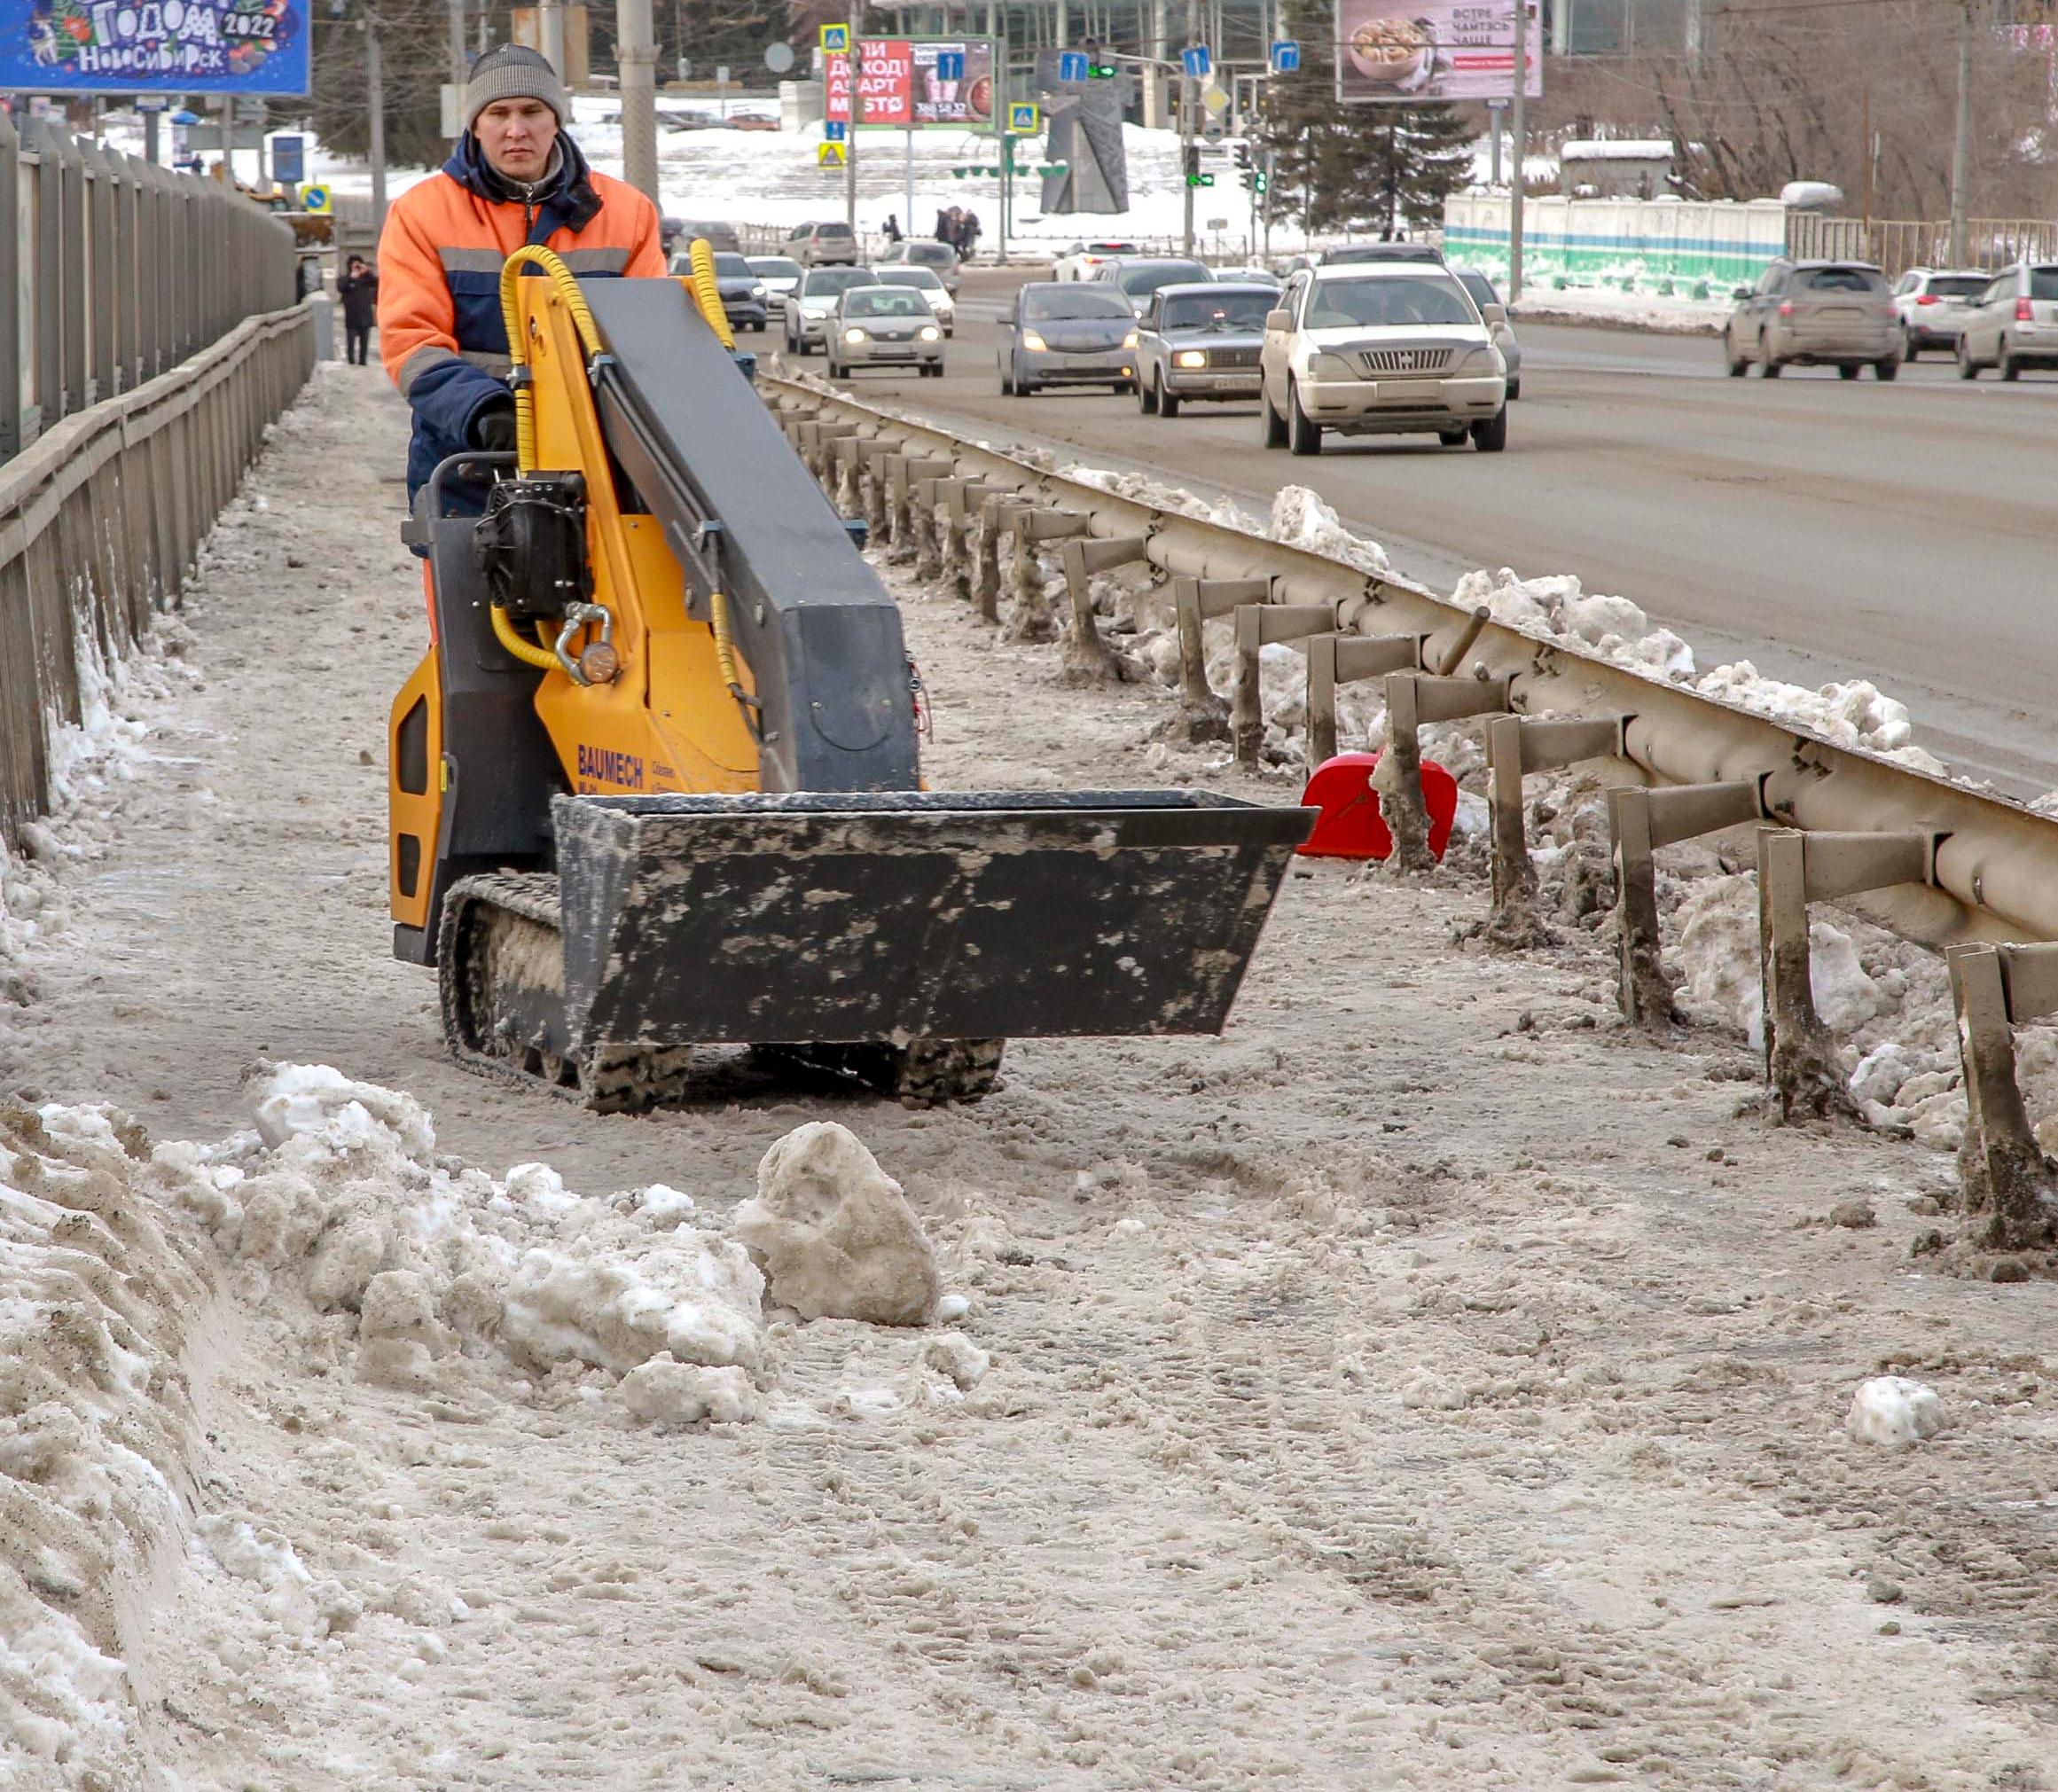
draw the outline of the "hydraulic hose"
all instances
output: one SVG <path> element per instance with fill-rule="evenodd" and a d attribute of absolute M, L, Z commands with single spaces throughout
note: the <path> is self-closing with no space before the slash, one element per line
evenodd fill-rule
<path fill-rule="evenodd" d="M 754 736 L 757 733 L 756 721 L 759 706 L 755 699 L 744 690 L 730 625 L 725 595 L 718 589 L 708 593 L 709 617 L 717 669 L 729 693 L 738 704 Z"/>
<path fill-rule="evenodd" d="M 722 303 L 711 244 L 706 239 L 694 239 L 689 248 L 689 288 L 702 316 L 726 350 L 735 351 L 735 339 Z"/>
<path fill-rule="evenodd" d="M 525 664 L 544 670 L 555 669 L 559 663 L 554 652 L 524 639 L 515 629 L 504 605 L 495 603 L 489 606 L 491 624 L 497 640 L 510 654 Z"/>
<path fill-rule="evenodd" d="M 556 254 L 540 246 L 525 245 L 515 249 L 505 260 L 500 276 L 500 297 L 512 368 L 520 376 L 513 380 L 516 406 L 518 471 L 527 474 L 537 466 L 533 392 L 526 373 L 526 344 L 520 333 L 517 290 L 524 268 L 535 265 L 549 278 L 572 320 L 584 352 L 589 357 L 603 352 L 599 333 L 574 276 Z"/>

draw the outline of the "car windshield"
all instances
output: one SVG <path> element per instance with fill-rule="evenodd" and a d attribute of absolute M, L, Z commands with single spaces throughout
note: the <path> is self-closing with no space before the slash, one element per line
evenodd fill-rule
<path fill-rule="evenodd" d="M 1311 292 L 1304 328 L 1318 329 L 1378 325 L 1466 325 L 1477 321 L 1469 300 L 1454 278 L 1425 272 L 1421 275 L 1319 281 Z"/>
<path fill-rule="evenodd" d="M 1483 306 L 1499 303 L 1499 299 L 1490 281 L 1482 274 L 1460 271 L 1456 277 L 1476 304 Z"/>
<path fill-rule="evenodd" d="M 1164 329 L 1262 330 L 1265 315 L 1277 302 L 1276 295 L 1268 292 L 1249 292 L 1229 289 L 1217 294 L 1180 294 L 1165 299 L 1162 322 Z"/>
<path fill-rule="evenodd" d="M 1112 291 L 1057 286 L 1034 288 L 1024 293 L 1024 316 L 1037 321 L 1061 321 L 1095 319 L 1132 319 L 1131 309 L 1119 294 Z"/>
<path fill-rule="evenodd" d="M 1076 249 L 1075 253 L 1082 252 L 1098 255 L 1139 254 L 1139 245 L 1126 242 L 1097 242 L 1084 246 L 1083 251 Z"/>
<path fill-rule="evenodd" d="M 715 270 L 718 277 L 732 278 L 754 278 L 755 273 L 747 260 L 739 254 L 722 253 L 714 256 Z"/>
<path fill-rule="evenodd" d="M 870 270 L 851 268 L 813 270 L 805 278 L 804 291 L 810 296 L 838 294 L 852 287 L 877 285 L 876 278 Z"/>
<path fill-rule="evenodd" d="M 763 278 L 798 279 L 803 271 L 799 263 L 788 258 L 781 257 L 747 257 L 747 264 L 754 272 Z"/>
<path fill-rule="evenodd" d="M 922 263 L 935 266 L 948 265 L 956 259 L 956 253 L 949 245 L 927 241 L 917 241 L 906 244 L 903 252 L 907 262 L 912 263 Z"/>
<path fill-rule="evenodd" d="M 1883 293 L 1888 290 L 1882 275 L 1874 270 L 1855 267 L 1826 267 L 1800 270 L 1796 278 L 1796 289 L 1819 293 Z"/>
<path fill-rule="evenodd" d="M 2031 270 L 2031 295 L 2033 300 L 2046 301 L 2058 301 L 2058 265 L 2035 266 Z"/>
<path fill-rule="evenodd" d="M 927 316 L 927 308 L 917 294 L 904 289 L 888 286 L 876 286 L 870 290 L 851 292 L 843 303 L 843 314 L 847 317 L 885 317 Z"/>
<path fill-rule="evenodd" d="M 1123 267 L 1115 276 L 1115 283 L 1132 296 L 1148 293 L 1165 285 L 1206 282 L 1209 277 L 1205 268 L 1197 263 L 1183 262 L 1154 262 Z"/>
<path fill-rule="evenodd" d="M 1942 276 L 1930 278 L 1924 288 L 1928 293 L 1940 297 L 1973 298 L 1983 293 L 1989 283 L 1984 276 L 1970 276 L 1965 277 Z"/>
<path fill-rule="evenodd" d="M 941 290 L 942 283 L 936 274 L 927 268 L 904 266 L 877 269 L 878 278 L 884 283 L 899 286 Z"/>

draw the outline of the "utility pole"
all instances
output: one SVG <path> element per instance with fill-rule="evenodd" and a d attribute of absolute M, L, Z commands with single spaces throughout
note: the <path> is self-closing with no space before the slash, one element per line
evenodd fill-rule
<path fill-rule="evenodd" d="M 844 145 L 846 220 L 855 240 L 857 236 L 857 141 L 862 106 L 860 90 L 863 65 L 861 39 L 863 0 L 849 0 L 847 33 L 849 98 Z"/>
<path fill-rule="evenodd" d="M 563 0 L 541 0 L 536 12 L 541 51 L 562 81 L 567 74 Z"/>
<path fill-rule="evenodd" d="M 1183 58 L 1180 87 L 1180 129 L 1182 179 L 1184 187 L 1183 230 L 1183 251 L 1190 258 L 1193 254 L 1195 189 L 1192 180 L 1195 153 L 1195 115 L 1199 109 L 1199 85 L 1196 79 L 1186 72 Z M 1186 44 L 1189 49 L 1198 44 L 1200 38 L 1200 0 L 1186 0 Z"/>
<path fill-rule="evenodd" d="M 617 66 L 623 144 L 623 178 L 661 209 L 658 176 L 654 94 L 655 45 L 652 0 L 617 0 Z"/>
<path fill-rule="evenodd" d="M 378 13 L 367 9 L 364 23 L 369 139 L 368 151 L 371 172 L 373 235 L 382 233 L 387 210 L 387 176 L 385 135 L 385 92 Z"/>
<path fill-rule="evenodd" d="M 1864 81 L 1861 91 L 1861 146 L 1863 157 L 1861 190 L 1861 215 L 1869 246 L 1869 237 L 1874 203 L 1874 162 L 1872 148 L 1873 133 L 1870 120 L 1870 78 L 1868 74 Z"/>
<path fill-rule="evenodd" d="M 1526 146 L 1525 98 L 1528 75 L 1528 21 L 1530 0 L 1515 0 L 1515 35 L 1511 119 L 1513 166 L 1510 184 L 1508 302 L 1511 306 L 1520 299 L 1522 290 Z"/>
<path fill-rule="evenodd" d="M 466 49 L 466 0 L 449 0 L 449 81 L 459 90 L 458 104 L 462 105 L 462 88 L 466 80 L 467 66 Z"/>
<path fill-rule="evenodd" d="M 1959 25 L 1956 115 L 1950 188 L 1950 258 L 1953 267 L 1964 267 L 1968 260 L 1967 204 L 1971 122 L 1971 74 L 1973 36 L 1972 0 L 1962 0 Z"/>

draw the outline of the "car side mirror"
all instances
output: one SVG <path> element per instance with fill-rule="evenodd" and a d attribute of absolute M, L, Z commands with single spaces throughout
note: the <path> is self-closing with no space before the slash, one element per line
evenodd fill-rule
<path fill-rule="evenodd" d="M 1481 308 L 1483 321 L 1490 326 L 1505 326 L 1507 323 L 1507 311 L 1504 305 L 1498 303 L 1488 303 Z"/>
<path fill-rule="evenodd" d="M 1748 286 L 1739 286 L 1733 292 L 1733 298 L 1738 301 L 1744 301 L 1749 300 L 1754 295 L 1751 288 Z"/>
<path fill-rule="evenodd" d="M 1286 309 L 1277 309 L 1267 312 L 1264 320 L 1264 330 L 1268 333 L 1287 331 L 1291 326 L 1291 312 Z"/>

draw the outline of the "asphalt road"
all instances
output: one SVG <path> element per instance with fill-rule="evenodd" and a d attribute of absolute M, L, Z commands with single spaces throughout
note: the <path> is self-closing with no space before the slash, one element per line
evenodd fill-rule
<path fill-rule="evenodd" d="M 1508 566 L 1527 575 L 1576 573 L 1589 591 L 1626 595 L 1693 642 L 1703 669 L 1741 655 L 1769 673 L 1809 684 L 1862 675 L 1911 706 L 1922 743 L 1969 772 L 2026 792 L 2058 786 L 2058 733 L 2049 726 L 2058 649 L 2058 373 L 1964 384 L 1942 356 L 1908 365 L 1896 383 L 1843 382 L 1830 371 L 1791 370 L 1778 382 L 1725 379 L 1717 340 L 1558 325 L 1522 325 L 1524 395 L 1513 410 L 1510 448 L 1499 457 L 1443 449 L 1429 438 L 1333 440 L 1318 460 L 1261 451 L 1255 405 L 1189 406 L 1172 422 L 1141 416 L 1133 399 L 1084 391 L 1006 399 L 998 394 L 996 317 L 1019 274 L 968 276 L 943 381 L 863 373 L 855 389 L 993 441 L 1046 445 L 1095 466 L 1134 468 L 1264 512 L 1281 483 L 1311 485 L 1354 527 L 1383 542 L 1400 572 L 1442 590 L 1471 567 Z"/>

